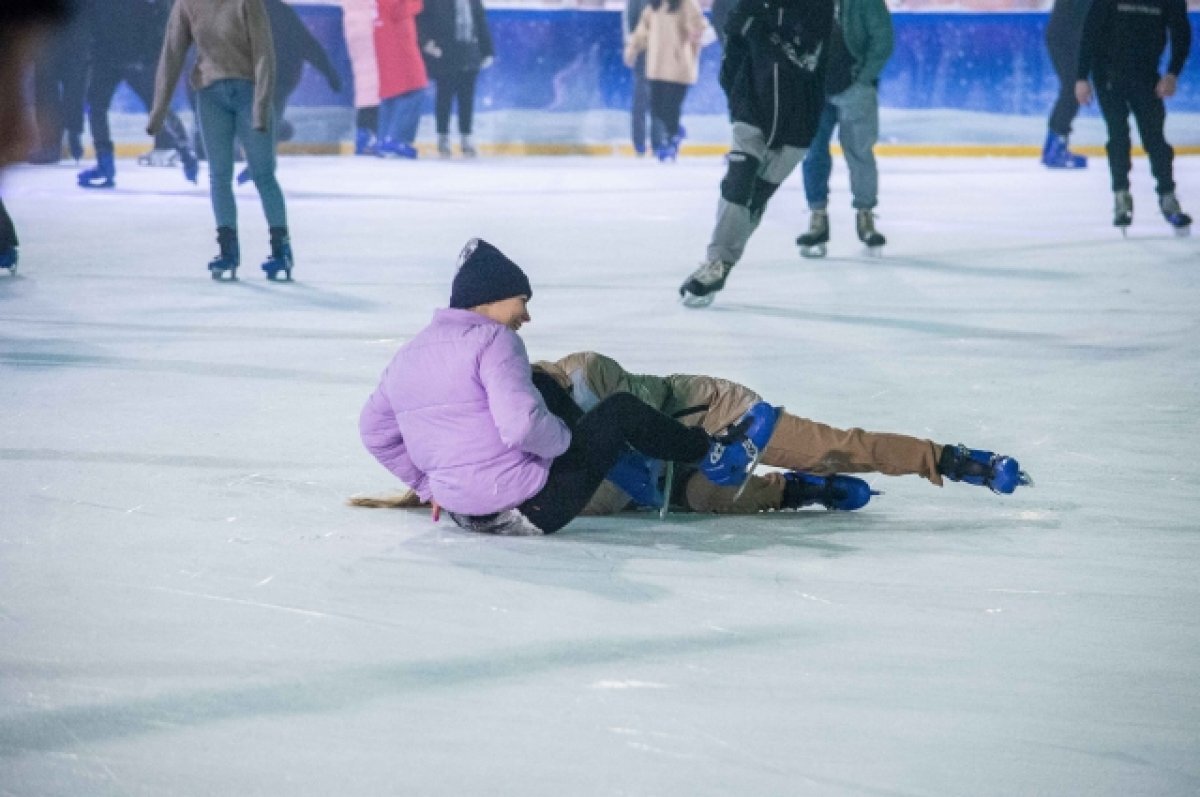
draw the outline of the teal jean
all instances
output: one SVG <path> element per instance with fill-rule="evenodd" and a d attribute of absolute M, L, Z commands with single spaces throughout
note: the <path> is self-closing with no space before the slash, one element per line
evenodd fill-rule
<path fill-rule="evenodd" d="M 265 131 L 253 130 L 252 125 L 253 81 L 241 79 L 223 79 L 199 90 L 197 98 L 197 114 L 209 164 L 210 194 L 217 227 L 237 228 L 237 210 L 233 188 L 235 139 L 241 142 L 252 177 L 260 197 L 269 227 L 287 227 L 286 209 L 282 191 L 276 179 L 275 122 L 273 114 Z"/>

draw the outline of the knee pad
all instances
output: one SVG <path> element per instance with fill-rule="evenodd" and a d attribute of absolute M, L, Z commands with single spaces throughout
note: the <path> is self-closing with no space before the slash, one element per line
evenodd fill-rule
<path fill-rule="evenodd" d="M 734 150 L 729 153 L 727 171 L 721 183 L 721 194 L 723 199 L 732 204 L 743 206 L 748 206 L 754 193 L 754 189 L 761 163 L 759 159 L 745 152 Z"/>
<path fill-rule="evenodd" d="M 753 186 L 751 195 L 745 206 L 753 213 L 760 216 L 770 199 L 779 187 L 779 184 L 769 182 L 760 178 L 756 178 Z"/>

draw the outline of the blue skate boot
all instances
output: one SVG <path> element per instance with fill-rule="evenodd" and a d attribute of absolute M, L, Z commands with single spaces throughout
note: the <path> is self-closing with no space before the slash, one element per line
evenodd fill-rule
<path fill-rule="evenodd" d="M 87 188 L 115 188 L 115 164 L 112 144 L 106 145 L 97 145 L 97 166 L 80 172 L 77 177 L 79 187 Z"/>
<path fill-rule="evenodd" d="M 0 270 L 8 270 L 11 275 L 16 273 L 19 260 L 19 251 L 17 247 L 13 246 L 0 250 Z"/>
<path fill-rule="evenodd" d="M 199 168 L 199 162 L 195 153 L 187 146 L 183 146 L 178 149 L 178 152 L 185 178 L 190 182 L 194 184 L 198 182 Z"/>
<path fill-rule="evenodd" d="M 666 464 L 659 460 L 652 459 L 629 448 L 620 457 L 615 465 L 611 468 L 606 477 L 631 497 L 638 507 L 660 509 L 666 504 L 666 496 L 663 489 L 663 478 Z"/>
<path fill-rule="evenodd" d="M 355 148 L 354 154 L 360 156 L 374 156 L 378 154 L 377 137 L 372 129 L 365 127 L 360 127 L 356 129 Z"/>
<path fill-rule="evenodd" d="M 208 265 L 212 279 L 217 280 L 227 279 L 236 280 L 236 272 L 240 262 L 240 249 L 236 230 L 231 227 L 219 227 L 217 231 L 217 239 L 219 247 L 219 254 Z"/>
<path fill-rule="evenodd" d="M 959 481 L 986 487 L 999 494 L 1012 494 L 1018 486 L 1030 486 L 1034 483 L 1027 473 L 1021 470 L 1017 461 L 1009 456 L 997 455 L 989 451 L 969 449 L 962 444 L 944 446 L 937 467 L 938 473 L 953 481 Z"/>
<path fill-rule="evenodd" d="M 262 268 L 269 280 L 276 281 L 291 281 L 291 274 L 293 266 L 293 256 L 287 227 L 271 227 L 270 232 L 270 241 L 271 253 L 267 260 L 262 264 Z"/>
<path fill-rule="evenodd" d="M 1041 163 L 1048 168 L 1069 169 L 1087 168 L 1087 157 L 1070 151 L 1067 137 L 1048 131 L 1047 137 L 1043 150 Z"/>
<path fill-rule="evenodd" d="M 699 465 L 700 470 L 712 483 L 723 486 L 741 486 L 758 462 L 775 428 L 780 410 L 764 402 L 759 402 L 751 407 L 739 421 L 714 437 L 707 456 Z"/>
<path fill-rule="evenodd" d="M 851 511 L 859 509 L 866 505 L 872 496 L 880 493 L 871 489 L 867 482 L 859 478 L 838 474 L 827 476 L 820 476 L 804 472 L 792 471 L 784 474 L 785 482 L 783 499 L 781 507 L 785 509 L 796 509 L 815 504 L 819 504 L 830 510 Z"/>

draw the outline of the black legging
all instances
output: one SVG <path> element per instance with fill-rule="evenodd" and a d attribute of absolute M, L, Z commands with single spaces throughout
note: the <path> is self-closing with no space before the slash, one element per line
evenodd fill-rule
<path fill-rule="evenodd" d="M 1075 86 L 1079 55 L 1079 32 L 1074 36 L 1061 35 L 1055 36 L 1047 35 L 1047 46 L 1051 61 L 1059 82 L 1059 90 L 1048 121 L 1048 129 L 1056 135 L 1066 137 L 1070 135 L 1073 122 L 1080 108 L 1075 96 Z"/>
<path fill-rule="evenodd" d="M 660 145 L 666 145 L 678 134 L 680 126 L 681 110 L 689 88 L 688 84 L 682 84 L 664 81 L 650 80 L 650 101 L 652 124 L 660 125 L 664 138 Z"/>
<path fill-rule="evenodd" d="M 1140 85 L 1123 85 L 1107 81 L 1097 81 L 1096 89 L 1097 97 L 1108 131 L 1107 151 L 1113 191 L 1128 190 L 1131 167 L 1131 142 L 1128 118 L 1131 112 L 1135 119 L 1143 147 L 1148 155 L 1158 195 L 1174 191 L 1173 168 L 1174 149 L 1166 142 L 1163 131 L 1166 113 L 1163 100 L 1155 94 L 1155 81 L 1148 81 Z"/>
<path fill-rule="evenodd" d="M 699 462 L 707 451 L 710 438 L 702 428 L 684 426 L 629 393 L 614 393 L 579 418 L 572 431 L 572 439 L 568 450 L 553 461 L 546 484 L 542 490 L 517 507 L 524 516 L 546 534 L 562 528 L 580 513 L 628 444 L 650 458 L 682 462 Z M 538 384 L 543 394 L 547 392 L 543 384 Z"/>
<path fill-rule="evenodd" d="M 448 135 L 451 109 L 455 99 L 457 99 L 458 129 L 461 135 L 472 135 L 474 100 L 478 70 L 453 70 L 437 74 L 435 108 L 436 128 L 438 135 Z"/>

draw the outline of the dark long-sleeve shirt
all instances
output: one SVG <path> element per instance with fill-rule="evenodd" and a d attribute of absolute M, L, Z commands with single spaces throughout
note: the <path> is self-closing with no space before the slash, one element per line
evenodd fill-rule
<path fill-rule="evenodd" d="M 1179 76 L 1190 49 L 1191 31 L 1187 16 L 1186 0 L 1095 0 L 1085 22 L 1077 76 L 1081 81 L 1093 77 L 1096 81 L 1124 84 L 1154 82 L 1158 76 L 1158 67 L 1169 36 L 1171 53 L 1166 72 Z"/>

